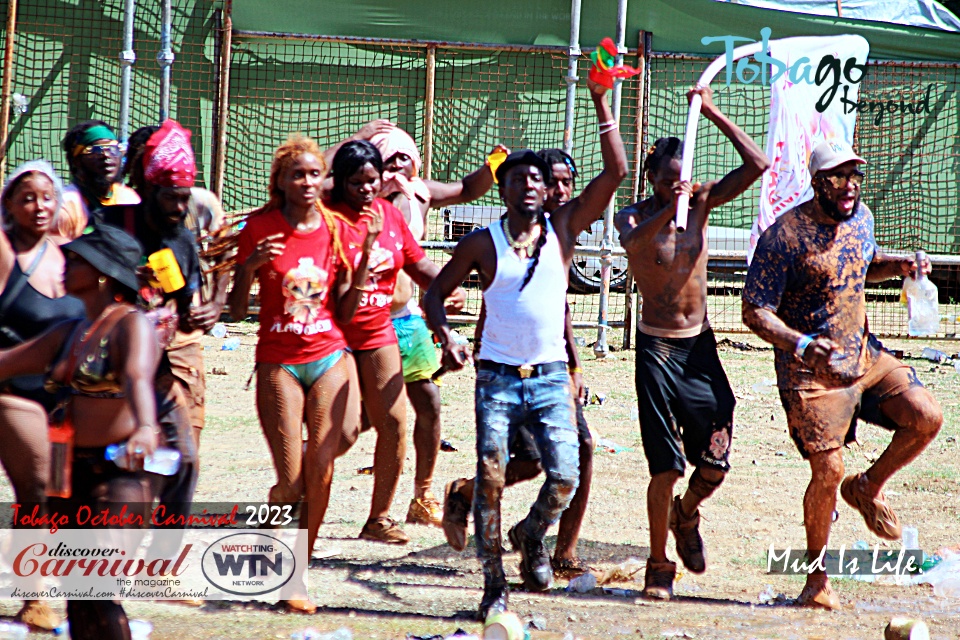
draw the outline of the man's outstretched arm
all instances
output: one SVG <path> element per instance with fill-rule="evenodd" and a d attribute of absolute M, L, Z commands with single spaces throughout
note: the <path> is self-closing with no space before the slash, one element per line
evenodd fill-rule
<path fill-rule="evenodd" d="M 468 203 L 478 199 L 488 192 L 493 184 L 493 175 L 489 165 L 486 161 L 481 167 L 457 181 L 449 183 L 444 183 L 431 180 L 424 181 L 430 191 L 431 197 L 430 206 L 434 208 Z M 508 148 L 498 144 L 490 153 L 500 150 L 509 154 Z"/>

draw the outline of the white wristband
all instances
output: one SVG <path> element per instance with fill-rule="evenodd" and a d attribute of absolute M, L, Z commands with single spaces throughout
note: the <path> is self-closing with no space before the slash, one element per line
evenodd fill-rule
<path fill-rule="evenodd" d="M 806 349 L 809 344 L 813 341 L 812 337 L 808 335 L 802 335 L 800 339 L 799 339 L 795 348 L 795 355 L 802 360 Z"/>

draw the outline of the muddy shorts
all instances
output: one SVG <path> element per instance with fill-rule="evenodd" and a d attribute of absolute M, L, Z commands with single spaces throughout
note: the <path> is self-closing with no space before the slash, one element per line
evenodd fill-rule
<path fill-rule="evenodd" d="M 665 338 L 651 336 L 638 331 L 636 343 L 636 383 L 641 437 L 651 476 L 673 470 L 684 472 L 686 460 L 694 467 L 707 466 L 726 472 L 730 467 L 728 460 L 732 435 L 735 398 L 718 356 L 715 337 L 710 328 L 696 336 L 687 338 Z"/>
<path fill-rule="evenodd" d="M 181 384 L 185 402 L 184 409 L 190 424 L 195 429 L 203 429 L 205 422 L 205 374 L 203 358 L 203 346 L 199 343 L 191 343 L 178 348 L 166 350 L 166 354 L 170 364 L 170 372 Z"/>
<path fill-rule="evenodd" d="M 526 426 L 522 425 L 516 431 L 512 437 L 509 447 L 509 455 L 512 460 L 538 462 L 541 456 L 534 436 Z M 591 435 L 583 411 L 583 406 L 575 401 L 578 439 L 581 444 L 590 441 Z"/>
<path fill-rule="evenodd" d="M 421 316 L 413 314 L 393 319 L 392 323 L 398 339 L 402 362 L 404 382 L 406 383 L 429 380 L 439 367 L 436 348 L 429 329 Z"/>
<path fill-rule="evenodd" d="M 789 432 L 804 459 L 812 454 L 838 448 L 856 440 L 856 423 L 858 418 L 889 430 L 895 430 L 898 426 L 880 410 L 880 404 L 915 387 L 922 387 L 914 369 L 886 352 L 882 352 L 876 362 L 863 376 L 848 386 L 825 389 L 780 390 L 781 401 L 786 413 Z"/>

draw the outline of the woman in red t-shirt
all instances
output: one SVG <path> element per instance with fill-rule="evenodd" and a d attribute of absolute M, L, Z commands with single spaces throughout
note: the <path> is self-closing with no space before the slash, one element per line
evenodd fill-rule
<path fill-rule="evenodd" d="M 382 160 L 377 147 L 366 141 L 351 141 L 340 147 L 332 161 L 332 185 L 328 204 L 345 222 L 346 251 L 355 269 L 367 262 L 368 273 L 353 321 L 341 325 L 347 342 L 356 360 L 365 412 L 377 434 L 374 462 L 374 489 L 370 515 L 359 536 L 363 539 L 394 544 L 406 544 L 410 539 L 388 513 L 401 475 L 406 445 L 406 400 L 400 352 L 390 316 L 391 303 L 398 272 L 402 269 L 422 288 L 428 287 L 440 269 L 426 257 L 411 233 L 400 211 L 390 203 L 377 197 L 381 186 Z M 364 212 L 373 210 L 382 216 L 383 226 L 366 259 L 359 254 L 359 240 L 369 236 L 370 229 Z"/>
<path fill-rule="evenodd" d="M 275 153 L 270 176 L 270 202 L 249 218 L 239 237 L 234 285 L 230 295 L 231 315 L 238 320 L 246 317 L 251 286 L 255 277 L 260 283 L 259 338 L 256 351 L 257 373 L 257 409 L 262 428 L 270 447 L 278 479 L 268 495 L 271 502 L 299 502 L 303 496 L 308 520 L 308 548 L 311 552 L 328 503 L 335 458 L 356 441 L 360 416 L 359 390 L 356 371 L 338 323 L 349 323 L 355 313 L 367 274 L 366 261 L 383 222 L 377 213 L 364 214 L 365 236 L 359 238 L 354 252 L 360 257 L 359 266 L 352 270 L 343 243 L 345 224 L 318 202 L 326 167 L 320 150 L 312 139 L 300 135 L 290 137 Z M 285 601 L 288 609 L 311 613 L 316 607 L 306 599 Z M 306 419 L 308 435 L 306 452 L 303 458 L 302 420 Z"/>

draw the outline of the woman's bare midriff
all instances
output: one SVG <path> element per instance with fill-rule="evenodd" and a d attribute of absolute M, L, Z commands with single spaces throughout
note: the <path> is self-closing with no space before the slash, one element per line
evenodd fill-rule
<path fill-rule="evenodd" d="M 70 410 L 75 432 L 75 447 L 100 447 L 125 441 L 132 435 L 138 426 L 127 398 L 96 398 L 78 395 L 72 398 Z"/>

